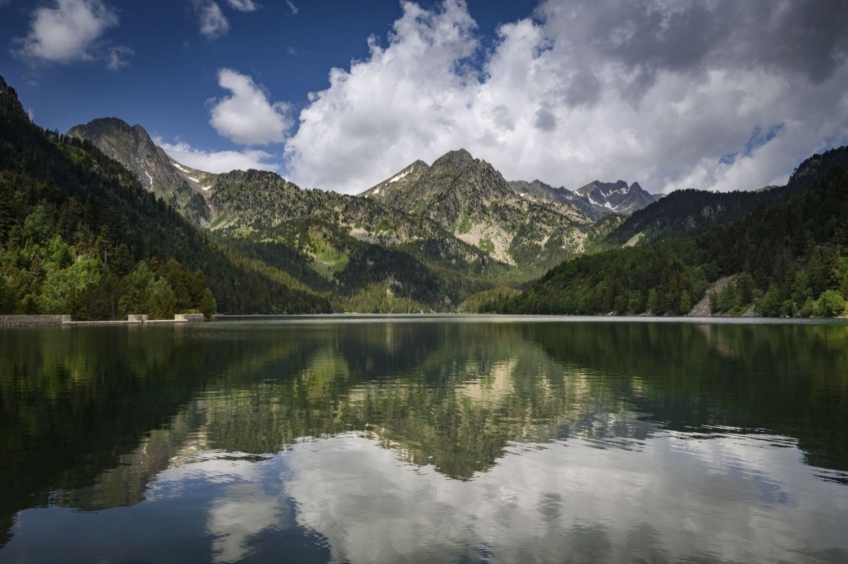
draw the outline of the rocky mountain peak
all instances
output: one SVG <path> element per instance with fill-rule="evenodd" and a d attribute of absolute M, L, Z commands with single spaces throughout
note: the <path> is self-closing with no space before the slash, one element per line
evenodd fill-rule
<path fill-rule="evenodd" d="M 611 183 L 596 180 L 576 190 L 575 194 L 586 199 L 593 205 L 605 208 L 611 212 L 628 215 L 653 203 L 657 198 L 646 191 L 636 182 L 628 186 L 627 182 L 621 180 Z"/>
<path fill-rule="evenodd" d="M 86 124 L 78 125 L 70 129 L 67 135 L 90 141 L 107 155 L 118 161 L 131 171 L 145 188 L 163 198 L 194 223 L 205 225 L 211 217 L 211 211 L 206 200 L 207 193 L 212 187 L 214 176 L 182 166 L 171 159 L 161 148 L 155 145 L 144 128 L 139 125 L 131 126 L 120 118 L 108 117 L 95 119 Z"/>
<path fill-rule="evenodd" d="M 458 150 L 450 151 L 435 161 L 431 167 L 433 169 L 461 169 L 475 162 L 474 158 L 466 149 L 460 149 Z"/>

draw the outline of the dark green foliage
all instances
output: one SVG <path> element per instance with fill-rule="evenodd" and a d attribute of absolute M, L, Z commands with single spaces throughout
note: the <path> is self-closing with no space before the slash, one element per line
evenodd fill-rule
<path fill-rule="evenodd" d="M 289 287 L 240 263 L 208 239 L 162 200 L 145 191 L 133 175 L 88 142 L 46 131 L 32 124 L 11 89 L 0 79 L 0 267 L 5 277 L 7 290 L 0 287 L 0 311 L 22 313 L 69 313 L 80 319 L 114 319 L 127 312 L 119 307 L 120 299 L 141 309 L 132 311 L 162 316 L 197 307 L 203 290 L 208 286 L 219 310 L 228 313 L 269 313 L 275 311 L 330 311 L 327 300 Z M 179 260 L 180 268 L 154 274 L 153 287 L 136 290 L 151 299 L 145 302 L 138 296 L 129 296 L 125 279 L 141 260 L 166 265 Z M 179 272 L 195 272 L 202 268 L 203 288 L 185 285 Z"/>
<path fill-rule="evenodd" d="M 421 303 L 436 304 L 444 294 L 441 280 L 427 267 L 408 254 L 374 245 L 363 244 L 353 248 L 350 257 L 350 261 L 346 269 L 337 275 L 337 279 L 343 287 L 351 291 L 377 283 L 387 283 L 383 290 L 388 286 L 393 293 Z"/>
<path fill-rule="evenodd" d="M 719 291 L 711 291 L 709 294 L 710 308 L 712 314 L 728 314 L 737 315 L 743 313 L 753 304 L 754 298 L 754 292 L 753 279 L 748 274 L 742 274 L 727 283 Z"/>
<path fill-rule="evenodd" d="M 772 284 L 764 295 L 755 303 L 755 312 L 759 315 L 765 317 L 779 317 L 781 314 L 781 307 L 782 305 L 778 288 Z"/>
<path fill-rule="evenodd" d="M 816 307 L 816 314 L 822 317 L 834 317 L 843 315 L 846 310 L 846 303 L 842 296 L 838 291 L 832 290 L 826 290 L 821 296 L 817 302 Z"/>
<path fill-rule="evenodd" d="M 646 245 L 667 239 L 701 234 L 716 226 L 738 221 L 760 209 L 771 207 L 785 201 L 790 197 L 802 193 L 821 180 L 834 168 L 848 168 L 848 148 L 843 147 L 810 157 L 797 168 L 786 186 L 769 188 L 760 191 L 721 193 L 693 190 L 682 190 L 671 193 L 655 203 L 634 213 L 606 238 L 606 244 L 617 247 L 626 243 L 637 234 L 644 234 L 639 244 Z M 806 243 L 801 232 L 797 232 L 800 238 L 795 242 L 802 246 Z"/>
<path fill-rule="evenodd" d="M 538 284 L 519 297 L 495 305 L 488 310 L 506 313 L 548 313 L 590 315 L 616 313 L 642 314 L 647 311 L 656 315 L 688 313 L 681 308 L 701 298 L 706 287 L 705 273 L 698 265 L 703 262 L 702 253 L 691 238 L 663 243 L 652 247 L 640 247 L 582 257 L 564 263 L 547 273 Z"/>
<path fill-rule="evenodd" d="M 624 249 L 568 261 L 553 269 L 535 286 L 521 296 L 495 304 L 490 310 L 512 313 L 604 314 L 621 312 L 625 296 L 628 300 L 628 313 L 642 313 L 641 299 L 645 301 L 645 310 L 657 315 L 686 313 L 687 306 L 701 299 L 709 282 L 721 276 L 735 276 L 734 281 L 709 297 L 713 312 L 742 313 L 753 303 L 758 314 L 799 316 L 836 315 L 839 307 L 835 294 L 845 297 L 848 290 L 848 262 L 844 240 L 844 227 L 848 222 L 848 173 L 840 169 L 833 169 L 810 189 L 770 208 L 762 208 L 740 221 L 716 227 L 699 237 L 683 237 L 651 246 Z"/>

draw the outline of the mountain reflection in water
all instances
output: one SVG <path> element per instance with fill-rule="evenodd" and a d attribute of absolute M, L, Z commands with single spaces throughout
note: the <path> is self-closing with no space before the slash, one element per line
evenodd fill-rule
<path fill-rule="evenodd" d="M 0 562 L 102 561 L 196 562 L 279 561 L 283 553 L 291 562 L 676 562 L 848 562 L 848 326 L 837 324 L 760 325 L 599 322 L 455 319 L 223 323 L 187 326 L 52 329 L 0 332 Z"/>

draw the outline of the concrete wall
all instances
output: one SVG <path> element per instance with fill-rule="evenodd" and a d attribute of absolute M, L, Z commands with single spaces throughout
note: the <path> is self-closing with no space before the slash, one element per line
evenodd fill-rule
<path fill-rule="evenodd" d="M 71 316 L 67 315 L 9 315 L 5 316 L 0 316 L 0 327 L 31 327 L 58 326 L 71 321 Z"/>
<path fill-rule="evenodd" d="M 176 314 L 174 321 L 177 322 L 201 322 L 205 321 L 205 316 L 202 314 Z"/>
<path fill-rule="evenodd" d="M 110 325 L 133 324 L 162 323 L 183 323 L 187 322 L 196 323 L 205 321 L 205 316 L 201 314 L 176 314 L 173 320 L 149 320 L 148 314 L 129 314 L 127 321 L 95 321 L 91 322 L 83 321 L 73 322 L 70 315 L 18 315 L 0 316 L 0 328 L 13 328 L 59 326 Z"/>

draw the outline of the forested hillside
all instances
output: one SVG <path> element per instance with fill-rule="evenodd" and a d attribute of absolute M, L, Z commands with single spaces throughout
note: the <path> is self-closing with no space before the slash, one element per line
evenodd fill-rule
<path fill-rule="evenodd" d="M 0 77 L 0 313 L 69 313 L 80 319 L 116 319 L 130 312 L 149 313 L 156 317 L 168 317 L 179 311 L 197 310 L 233 313 L 266 313 L 286 311 L 330 311 L 328 300 L 286 285 L 286 274 L 267 267 L 258 272 L 249 261 L 221 249 L 164 202 L 145 190 L 134 175 L 89 143 L 41 129 L 31 122 L 13 90 Z"/>
<path fill-rule="evenodd" d="M 88 140 L 126 166 L 146 188 L 161 196 L 191 221 L 202 225 L 217 244 L 250 262 L 250 266 L 263 272 L 270 268 L 291 286 L 327 296 L 336 311 L 380 312 L 451 311 L 471 295 L 526 284 L 566 258 L 600 249 L 599 241 L 624 219 L 601 206 L 600 221 L 585 215 L 575 203 L 580 199 L 565 189 L 575 202 L 542 200 L 515 192 L 494 168 L 463 151 L 450 152 L 431 166 L 419 161 L 359 198 L 319 189 L 304 190 L 273 172 L 250 170 L 213 174 L 191 169 L 162 154 L 140 125 L 131 126 L 116 118 L 104 118 L 71 129 L 68 135 Z M 197 216 L 198 206 L 186 206 L 198 198 L 204 202 L 209 215 Z"/>
<path fill-rule="evenodd" d="M 538 283 L 520 296 L 481 306 L 482 310 L 510 313 L 594 314 L 640 314 L 673 315 L 686 314 L 704 294 L 711 283 L 723 277 L 734 278 L 711 297 L 711 309 L 715 312 L 741 313 L 753 305 L 757 313 L 764 316 L 831 316 L 844 314 L 848 291 L 848 255 L 846 231 L 848 224 L 848 171 L 834 167 L 811 188 L 773 207 L 761 208 L 741 221 L 719 226 L 697 237 L 683 237 L 649 246 L 615 250 L 566 262 L 548 272 Z"/>
<path fill-rule="evenodd" d="M 618 247 L 628 243 L 646 245 L 673 238 L 703 233 L 715 226 L 740 220 L 758 209 L 773 206 L 794 195 L 800 194 L 824 178 L 831 169 L 839 167 L 848 169 L 848 149 L 843 147 L 812 156 L 801 163 L 791 176 L 786 186 L 768 187 L 755 191 L 741 191 L 726 193 L 712 192 L 692 189 L 675 191 L 652 205 L 635 212 L 605 239 L 607 246 Z"/>

